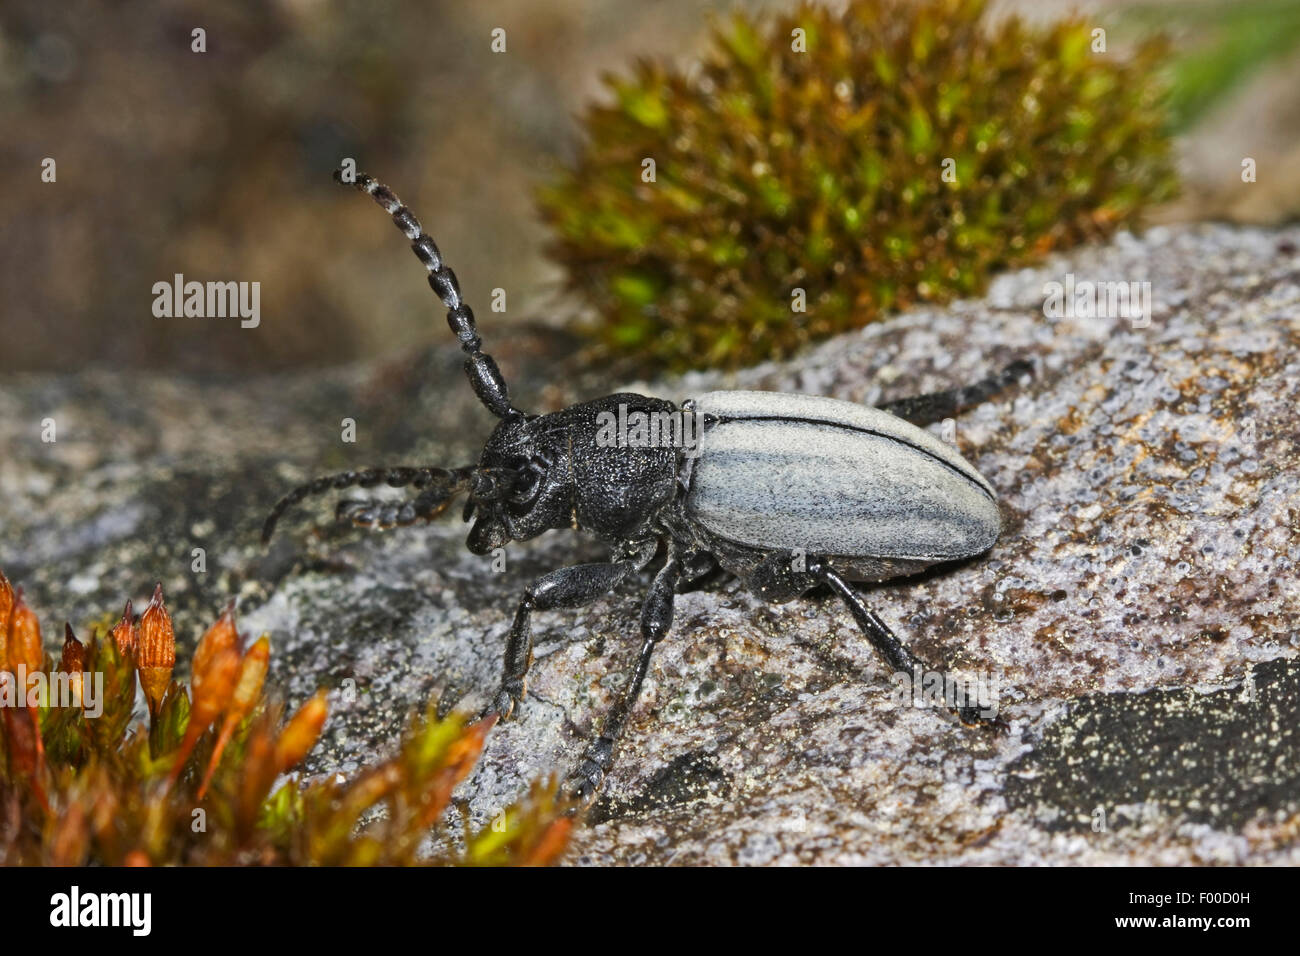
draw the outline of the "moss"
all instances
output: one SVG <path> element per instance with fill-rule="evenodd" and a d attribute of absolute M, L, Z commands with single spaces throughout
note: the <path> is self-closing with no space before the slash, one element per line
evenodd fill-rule
<path fill-rule="evenodd" d="M 585 144 L 575 160 L 538 193 L 542 214 L 556 232 L 550 252 L 567 269 L 568 285 L 591 302 L 597 317 L 586 329 L 608 354 L 623 354 L 658 368 L 737 366 L 782 355 L 914 303 L 980 293 L 992 271 L 1034 261 L 1049 252 L 1134 224 L 1145 205 L 1172 197 L 1175 187 L 1157 71 L 1165 56 L 1162 40 L 1150 39 L 1126 57 L 1092 52 L 1091 24 L 1075 19 L 1036 29 L 1014 18 L 987 23 L 984 0 L 852 0 L 842 14 L 808 3 L 789 13 L 733 16 L 714 25 L 705 60 L 691 71 L 644 59 L 628 75 L 606 79 L 613 102 L 588 108 L 583 121 Z M 655 160 L 653 182 L 644 181 L 647 159 Z M 804 290 L 805 311 L 795 309 L 797 290 Z"/>
<path fill-rule="evenodd" d="M 228 609 L 199 641 L 192 664 L 192 688 L 170 680 L 171 666 L 156 674 L 166 689 L 149 707 L 148 723 L 137 723 L 137 680 L 153 659 L 176 645 L 160 590 L 139 619 L 128 609 L 111 629 L 106 621 L 83 646 L 68 627 L 61 657 L 30 668 L 41 648 L 39 624 L 0 572 L 0 803 L 16 824 L 0 828 L 0 865 L 264 865 L 547 864 L 566 848 L 572 820 L 553 783 L 536 783 L 522 801 L 506 809 L 482 832 L 466 832 L 461 854 L 430 859 L 421 847 L 444 816 L 454 789 L 474 767 L 493 721 L 469 722 L 460 714 L 439 718 L 434 705 L 412 721 L 394 756 L 368 768 L 351 780 L 335 777 L 308 783 L 293 775 L 276 786 L 315 746 L 329 709 L 320 693 L 286 720 L 281 706 L 262 693 L 270 649 L 265 637 L 245 648 Z M 21 681 L 37 671 L 51 688 L 57 675 L 72 676 L 71 695 L 23 693 L 35 706 L 12 706 Z"/>

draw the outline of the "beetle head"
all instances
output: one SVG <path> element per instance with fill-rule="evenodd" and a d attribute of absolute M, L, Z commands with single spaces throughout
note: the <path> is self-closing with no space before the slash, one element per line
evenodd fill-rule
<path fill-rule="evenodd" d="M 514 540 L 528 540 L 548 530 L 570 526 L 572 518 L 571 470 L 566 434 L 547 420 L 548 416 L 516 415 L 501 421 L 486 444 L 470 487 L 470 496 L 465 509 L 465 520 L 475 519 L 467 540 L 467 548 L 474 554 L 485 554 Z"/>

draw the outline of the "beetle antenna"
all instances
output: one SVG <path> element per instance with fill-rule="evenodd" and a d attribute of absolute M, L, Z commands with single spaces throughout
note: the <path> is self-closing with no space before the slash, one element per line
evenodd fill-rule
<path fill-rule="evenodd" d="M 389 188 L 368 175 L 357 172 L 354 179 L 345 178 L 342 168 L 334 171 L 334 179 L 342 185 L 351 185 L 370 196 L 391 216 L 394 223 L 411 241 L 412 250 L 428 271 L 428 283 L 448 311 L 447 320 L 467 356 L 464 367 L 474 392 L 484 406 L 498 418 L 515 417 L 524 414 L 511 406 L 505 381 L 497 365 L 490 355 L 481 351 L 481 341 L 472 310 L 462 300 L 457 278 L 452 270 L 446 266 L 433 239 L 423 233 L 420 222 Z"/>
<path fill-rule="evenodd" d="M 403 467 L 366 469 L 339 473 L 318 478 L 293 490 L 279 500 L 265 520 L 262 535 L 262 544 L 267 544 L 273 535 L 276 525 L 284 512 L 308 497 L 350 487 L 374 487 L 383 483 L 395 488 L 408 487 L 424 488 L 443 494 L 443 502 L 448 501 L 456 494 L 469 488 L 477 470 L 475 466 L 454 469 Z M 431 517 L 441 511 L 440 507 L 428 512 Z"/>

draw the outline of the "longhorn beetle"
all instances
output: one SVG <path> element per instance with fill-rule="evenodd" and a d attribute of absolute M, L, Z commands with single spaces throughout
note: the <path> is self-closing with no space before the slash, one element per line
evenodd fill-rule
<path fill-rule="evenodd" d="M 680 587 L 720 566 L 768 601 L 784 603 L 822 584 L 842 600 L 865 635 L 891 669 L 912 673 L 921 665 L 848 581 L 881 581 L 939 563 L 972 557 L 990 549 L 1002 530 L 998 505 L 991 485 L 955 451 L 921 427 L 985 400 L 1031 371 L 1025 361 L 973 385 L 869 407 L 823 397 L 752 391 L 716 391 L 681 404 L 630 393 L 614 394 L 544 415 L 528 414 L 512 406 L 498 365 L 482 349 L 475 319 L 441 253 L 410 210 L 384 185 L 361 173 L 350 183 L 339 169 L 334 179 L 371 195 L 409 239 L 467 357 L 463 365 L 476 396 L 498 420 L 476 464 L 456 468 L 404 467 L 357 470 L 318 478 L 281 498 L 265 521 L 262 540 L 268 543 L 283 512 L 311 495 L 352 487 L 409 487 L 417 491 L 408 501 L 341 500 L 336 519 L 379 529 L 432 521 L 461 493 L 468 494 L 462 520 L 473 521 L 466 547 L 477 556 L 556 528 L 584 528 L 612 545 L 610 561 L 562 568 L 543 575 L 524 590 L 507 638 L 501 685 L 487 711 L 507 720 L 522 700 L 533 655 L 533 612 L 587 605 L 648 565 L 665 542 L 667 556 L 651 582 L 641 613 L 642 644 L 629 681 L 569 781 L 575 795 L 587 800 L 602 784 L 649 667 L 652 653 L 672 624 L 674 595 Z M 608 423 L 671 419 L 675 414 L 698 441 L 611 442 Z M 977 707 L 957 702 L 953 709 L 965 724 L 988 720 Z"/>

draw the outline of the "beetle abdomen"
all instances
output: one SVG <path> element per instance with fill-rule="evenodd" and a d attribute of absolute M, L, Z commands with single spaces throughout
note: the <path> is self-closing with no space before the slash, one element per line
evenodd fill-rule
<path fill-rule="evenodd" d="M 970 557 L 991 548 L 1000 531 L 1000 514 L 990 485 L 960 455 L 933 435 L 880 410 L 816 396 L 760 392 L 713 392 L 694 400 L 693 409 L 707 417 L 687 496 L 687 512 L 707 530 L 735 542 L 761 549 L 801 549 L 807 553 L 934 562 Z"/>

